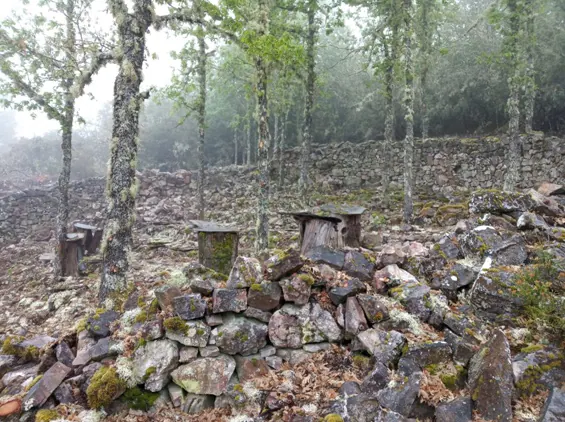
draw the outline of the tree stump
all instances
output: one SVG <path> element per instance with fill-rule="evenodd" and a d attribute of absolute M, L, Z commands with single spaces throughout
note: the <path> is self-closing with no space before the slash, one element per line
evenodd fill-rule
<path fill-rule="evenodd" d="M 194 230 L 198 233 L 198 240 L 199 262 L 206 267 L 225 275 L 229 274 L 238 255 L 238 248 L 239 234 L 237 229 L 219 225 L 215 223 L 198 220 L 190 220 L 189 222 Z"/>
<path fill-rule="evenodd" d="M 102 229 L 91 225 L 80 223 L 74 223 L 75 232 L 81 233 L 85 233 L 85 238 L 83 243 L 85 252 L 88 255 L 94 255 L 97 251 L 100 245 L 102 238 Z"/>
<path fill-rule="evenodd" d="M 83 244 L 85 236 L 84 233 L 68 233 L 65 245 L 63 274 L 66 276 L 79 276 L 79 264 L 84 255 L 84 248 Z"/>
<path fill-rule="evenodd" d="M 334 249 L 341 249 L 346 246 L 351 247 L 359 247 L 361 242 L 361 215 L 365 210 L 365 208 L 354 206 L 337 206 L 332 204 L 328 204 L 315 208 L 311 211 L 291 212 L 281 213 L 291 215 L 300 223 L 300 231 L 301 253 L 303 254 L 308 251 L 317 246 L 325 246 Z"/>

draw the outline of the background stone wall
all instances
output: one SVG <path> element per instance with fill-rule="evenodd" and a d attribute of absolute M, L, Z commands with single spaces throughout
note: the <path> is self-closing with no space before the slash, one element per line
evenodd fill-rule
<path fill-rule="evenodd" d="M 417 142 L 414 159 L 415 169 L 416 191 L 427 196 L 450 196 L 452 192 L 482 188 L 502 188 L 505 167 L 504 155 L 508 145 L 506 139 L 489 137 L 473 139 L 431 139 L 425 142 Z M 314 148 L 311 157 L 311 177 L 319 192 L 336 193 L 360 189 L 377 190 L 380 184 L 382 169 L 387 168 L 391 173 L 393 182 L 402 183 L 403 142 L 397 142 L 391 149 L 389 159 L 385 159 L 382 141 L 369 141 L 361 144 L 343 143 L 326 145 L 322 148 Z M 138 200 L 138 226 L 179 222 L 196 217 L 196 171 L 179 171 L 175 173 L 163 173 L 152 170 L 137 174 L 141 182 Z M 20 239 L 36 233 L 48 235 L 54 226 L 57 204 L 57 185 L 52 184 L 43 188 L 14 192 L 0 192 L 0 244 L 16 243 Z M 212 219 L 225 220 L 245 226 L 249 224 L 249 211 L 245 216 L 244 209 L 251 210 L 255 199 L 256 172 L 255 168 L 229 167 L 210 169 L 205 192 Z M 565 144 L 564 139 L 537 134 L 523 138 L 520 188 L 536 187 L 543 181 L 565 183 Z M 71 219 L 98 224 L 103 224 L 105 209 L 105 179 L 96 178 L 71 183 Z M 283 162 L 285 167 L 284 195 L 278 198 L 288 205 L 293 195 L 293 186 L 298 179 L 299 149 L 286 151 Z"/>

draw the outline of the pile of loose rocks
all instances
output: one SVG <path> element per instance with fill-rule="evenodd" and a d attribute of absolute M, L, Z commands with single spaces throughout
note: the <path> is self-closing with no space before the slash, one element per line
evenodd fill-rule
<path fill-rule="evenodd" d="M 277 251 L 263 262 L 251 257 L 238 257 L 229 275 L 221 275 L 194 262 L 156 289 L 133 288 L 110 308 L 99 309 L 77 324 L 77 332 L 57 338 L 42 336 L 27 339 L 4 336 L 0 365 L 0 415 L 10 420 L 102 420 L 106 415 L 135 410 L 153 414 L 165 407 L 191 414 L 225 408 L 237 420 L 273 420 L 291 395 L 292 406 L 301 408 L 284 420 L 299 421 L 407 421 L 411 420 L 472 421 L 474 416 L 497 421 L 530 420 L 565 421 L 565 363 L 558 344 L 530 344 L 535 334 L 517 324 L 524 302 L 514 291 L 516 269 L 530 265 L 534 243 L 544 240 L 544 248 L 558 259 L 565 259 L 563 218 L 565 214 L 560 198 L 535 191 L 519 194 L 480 190 L 470 197 L 469 208 L 473 217 L 460 222 L 433 245 L 416 242 L 386 246 L 378 253 L 362 249 L 334 250 L 320 245 L 302 256 L 293 250 Z M 360 380 L 343 382 L 335 397 L 315 397 L 302 403 L 297 390 L 306 386 L 293 384 L 292 368 L 320 353 L 330 356 L 336 346 L 348 350 L 353 365 L 366 368 Z M 275 372 L 289 380 L 269 390 L 261 389 L 261 380 Z M 539 394 L 537 407 L 526 400 Z M 564 295 L 557 279 L 554 294 Z"/>

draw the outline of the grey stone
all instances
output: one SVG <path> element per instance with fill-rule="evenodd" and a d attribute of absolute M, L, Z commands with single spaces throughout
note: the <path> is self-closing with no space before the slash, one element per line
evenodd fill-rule
<path fill-rule="evenodd" d="M 269 356 L 265 358 L 265 360 L 269 366 L 270 367 L 276 370 L 280 369 L 280 368 L 282 365 L 283 361 L 281 357 L 277 356 Z"/>
<path fill-rule="evenodd" d="M 363 380 L 361 386 L 361 390 L 366 394 L 371 397 L 375 397 L 379 391 L 387 386 L 390 379 L 390 376 L 388 368 L 380 362 L 377 362 L 371 371 Z"/>
<path fill-rule="evenodd" d="M 166 329 L 166 337 L 172 340 L 174 340 L 186 346 L 199 347 L 205 347 L 208 343 L 211 331 L 210 327 L 203 322 L 198 320 L 199 321 L 186 321 L 186 330 L 177 331 L 175 330 Z"/>
<path fill-rule="evenodd" d="M 483 214 L 487 213 L 498 214 L 510 214 L 517 211 L 526 211 L 532 207 L 532 201 L 528 195 L 512 192 L 480 190 L 472 193 L 469 204 L 469 212 L 476 214 Z"/>
<path fill-rule="evenodd" d="M 345 252 L 339 250 L 335 250 L 325 246 L 319 246 L 312 248 L 305 252 L 305 257 L 317 264 L 325 264 L 335 269 L 340 270 L 343 268 L 345 261 Z"/>
<path fill-rule="evenodd" d="M 459 397 L 449 402 L 438 405 L 435 414 L 436 422 L 470 422 L 473 420 L 472 409 L 472 400 L 468 397 Z"/>
<path fill-rule="evenodd" d="M 329 292 L 329 296 L 333 303 L 337 305 L 341 303 L 345 303 L 348 297 L 357 295 L 357 294 L 366 292 L 366 285 L 357 278 L 353 278 L 346 281 L 346 287 L 333 287 Z"/>
<path fill-rule="evenodd" d="M 259 284 L 253 284 L 249 291 L 247 301 L 248 306 L 264 311 L 270 311 L 278 307 L 282 296 L 282 291 L 278 282 L 264 282 Z"/>
<path fill-rule="evenodd" d="M 294 275 L 293 277 L 280 280 L 280 285 L 286 302 L 293 302 L 299 305 L 303 305 L 307 303 L 310 297 L 311 289 L 311 285 L 308 281 L 306 275 Z"/>
<path fill-rule="evenodd" d="M 550 392 L 543 409 L 541 413 L 540 422 L 560 422 L 565 420 L 565 390 L 558 388 L 553 388 Z"/>
<path fill-rule="evenodd" d="M 0 378 L 4 376 L 4 374 L 14 367 L 16 364 L 18 359 L 14 356 L 10 355 L 0 355 Z"/>
<path fill-rule="evenodd" d="M 455 238 L 451 236 L 443 236 L 439 241 L 434 247 L 439 253 L 444 255 L 448 259 L 458 259 L 464 257 L 459 247 Z"/>
<path fill-rule="evenodd" d="M 118 355 L 121 351 L 122 344 L 118 341 L 113 340 L 109 337 L 101 339 L 93 346 L 88 351 L 90 359 L 95 361 L 99 361 L 108 357 Z M 76 363 L 73 361 L 73 365 Z M 77 354 L 77 358 L 79 357 Z"/>
<path fill-rule="evenodd" d="M 264 263 L 264 272 L 266 280 L 277 281 L 286 276 L 297 272 L 305 264 L 299 253 L 293 250 L 289 250 L 271 257 Z"/>
<path fill-rule="evenodd" d="M 51 395 L 67 376 L 71 372 L 71 368 L 68 367 L 57 361 L 27 393 L 23 401 L 23 405 L 24 409 L 28 409 L 40 407 L 44 404 Z"/>
<path fill-rule="evenodd" d="M 413 362 L 420 371 L 430 365 L 435 365 L 444 363 L 446 364 L 451 361 L 452 354 L 452 350 L 448 343 L 443 341 L 438 341 L 436 342 L 411 345 L 401 358 L 397 369 L 406 376 L 413 371 L 409 370 L 405 370 L 404 368 L 411 367 L 410 362 Z"/>
<path fill-rule="evenodd" d="M 210 296 L 214 290 L 217 286 L 209 279 L 204 279 L 197 277 L 190 282 L 190 288 L 193 293 L 201 294 L 205 296 Z"/>
<path fill-rule="evenodd" d="M 205 323 L 211 327 L 217 326 L 223 324 L 223 316 L 220 314 L 207 314 L 205 317 Z"/>
<path fill-rule="evenodd" d="M 260 377 L 269 374 L 269 367 L 265 360 L 258 355 L 243 356 L 235 355 L 236 365 L 236 370 L 238 378 L 240 383 L 244 383 L 249 380 L 255 377 Z"/>
<path fill-rule="evenodd" d="M 214 329 L 212 335 L 221 352 L 231 355 L 236 354 L 247 355 L 256 353 L 267 344 L 268 326 L 253 319 L 237 316 L 230 316 L 223 325 Z"/>
<path fill-rule="evenodd" d="M 184 394 L 183 389 L 179 386 L 173 383 L 168 383 L 167 388 L 172 403 L 175 408 L 179 408 L 182 404 L 184 399 Z"/>
<path fill-rule="evenodd" d="M 172 307 L 174 298 L 183 294 L 179 288 L 180 287 L 168 285 L 163 286 L 159 287 L 154 292 L 159 305 L 162 310 L 166 310 L 168 308 Z"/>
<path fill-rule="evenodd" d="M 199 350 L 198 348 L 194 347 L 185 346 L 181 346 L 181 347 L 179 351 L 179 362 L 182 363 L 186 363 L 191 361 L 197 358 Z"/>
<path fill-rule="evenodd" d="M 441 283 L 440 288 L 449 300 L 456 300 L 457 296 L 458 290 L 469 285 L 474 282 L 479 272 L 480 271 L 476 268 L 459 263 L 455 263 L 451 268 L 448 274 L 443 279 Z"/>
<path fill-rule="evenodd" d="M 407 379 L 401 381 L 396 385 L 392 387 L 387 387 L 381 390 L 377 394 L 377 398 L 380 404 L 384 407 L 405 416 L 409 416 L 418 396 L 422 374 L 421 372 L 416 372 L 407 377 Z"/>
<path fill-rule="evenodd" d="M 281 358 L 286 361 L 291 365 L 295 365 L 305 361 L 313 354 L 302 349 L 294 349 L 278 348 L 276 356 Z"/>
<path fill-rule="evenodd" d="M 373 324 L 378 323 L 389 318 L 389 312 L 385 302 L 376 296 L 365 294 L 360 294 L 356 296 L 356 297 L 363 310 L 368 321 Z"/>
<path fill-rule="evenodd" d="M 326 342 L 324 343 L 305 344 L 302 349 L 310 353 L 314 353 L 323 351 L 328 350 L 331 348 L 331 344 Z"/>
<path fill-rule="evenodd" d="M 261 283 L 263 278 L 262 275 L 261 264 L 257 259 L 248 257 L 238 256 L 235 261 L 227 282 L 228 289 L 243 289 L 249 287 L 254 284 Z"/>
<path fill-rule="evenodd" d="M 66 342 L 62 341 L 56 346 L 55 352 L 57 360 L 66 366 L 71 367 L 75 357 L 71 349 Z"/>
<path fill-rule="evenodd" d="M 156 340 L 162 338 L 164 334 L 164 331 L 161 320 L 154 320 L 152 321 L 148 321 L 143 324 L 141 328 L 142 337 L 148 341 Z"/>
<path fill-rule="evenodd" d="M 204 316 L 207 306 L 205 300 L 203 300 L 200 294 L 192 294 L 188 295 L 177 296 L 173 300 L 173 304 L 174 312 L 184 320 L 190 320 L 202 318 Z"/>
<path fill-rule="evenodd" d="M 348 297 L 346 301 L 345 312 L 345 336 L 350 339 L 354 338 L 358 333 L 367 329 L 368 328 L 368 324 L 365 318 L 363 310 L 355 297 Z"/>
<path fill-rule="evenodd" d="M 214 395 L 192 394 L 187 394 L 184 398 L 182 403 L 181 408 L 184 413 L 191 414 L 197 414 L 202 412 L 208 409 L 214 408 L 216 398 Z"/>
<path fill-rule="evenodd" d="M 276 349 L 275 347 L 271 345 L 267 345 L 259 351 L 260 357 L 263 358 L 270 356 L 272 356 L 276 354 Z"/>
<path fill-rule="evenodd" d="M 499 269 L 490 269 L 489 271 L 480 273 L 470 292 L 469 298 L 472 305 L 478 315 L 489 319 L 494 320 L 501 316 L 505 318 L 510 318 L 518 315 L 523 306 L 523 301 L 512 293 L 513 282 L 513 274 L 509 272 Z"/>
<path fill-rule="evenodd" d="M 173 341 L 164 339 L 150 342 L 136 350 L 134 354 L 134 367 L 138 378 L 145 380 L 145 389 L 149 391 L 156 392 L 162 390 L 167 385 L 170 380 L 170 374 L 172 370 L 178 366 L 179 358 L 179 352 L 177 344 Z M 150 373 L 148 377 L 146 375 Z"/>
<path fill-rule="evenodd" d="M 402 352 L 402 349 L 406 342 L 406 338 L 400 333 L 396 331 L 389 331 L 389 332 L 374 328 L 371 328 L 358 334 L 355 340 L 354 350 L 364 350 L 366 351 L 375 357 L 376 362 L 379 362 L 388 367 L 392 363 L 399 358 Z"/>
<path fill-rule="evenodd" d="M 263 311 L 259 309 L 251 307 L 249 307 L 244 311 L 243 315 L 248 318 L 253 318 L 259 321 L 266 323 L 268 323 L 272 316 L 272 313 L 270 312 Z"/>
<path fill-rule="evenodd" d="M 385 245 L 379 253 L 378 253 L 376 261 L 376 266 L 379 270 L 389 265 L 402 265 L 406 260 L 406 254 L 403 249 L 400 245 Z"/>
<path fill-rule="evenodd" d="M 241 312 L 245 310 L 247 306 L 247 293 L 245 289 L 215 289 L 213 293 L 213 313 L 237 312 Z"/>
<path fill-rule="evenodd" d="M 345 258 L 345 262 L 343 267 L 343 271 L 352 277 L 356 277 L 363 281 L 370 281 L 373 275 L 375 266 L 364 254 L 354 251 L 347 251 Z"/>
<path fill-rule="evenodd" d="M 205 357 L 214 357 L 219 356 L 220 352 L 219 348 L 216 346 L 207 346 L 199 349 L 200 355 L 200 356 Z"/>
<path fill-rule="evenodd" d="M 226 392 L 227 386 L 236 366 L 235 360 L 231 357 L 226 355 L 222 355 L 212 358 L 200 358 L 187 364 L 180 366 L 171 373 L 173 381 L 187 392 L 195 394 L 202 394 L 218 396 Z"/>
<path fill-rule="evenodd" d="M 510 347 L 502 331 L 495 329 L 490 339 L 472 358 L 469 365 L 468 384 L 473 400 L 473 408 L 484 418 L 488 420 L 495 420 L 503 422 L 512 422 L 513 373 L 512 369 Z"/>
<path fill-rule="evenodd" d="M 109 310 L 99 314 L 89 317 L 87 321 L 88 330 L 90 333 L 92 335 L 99 338 L 111 335 L 110 326 L 113 322 L 119 318 L 119 313 L 113 310 Z"/>

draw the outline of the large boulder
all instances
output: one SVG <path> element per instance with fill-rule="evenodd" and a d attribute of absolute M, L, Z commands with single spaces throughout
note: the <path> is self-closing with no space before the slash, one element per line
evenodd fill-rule
<path fill-rule="evenodd" d="M 236 362 L 231 356 L 222 355 L 212 358 L 199 358 L 185 365 L 181 365 L 175 370 L 171 374 L 173 381 L 189 393 L 219 396 L 226 392 L 229 381 L 236 368 Z"/>
<path fill-rule="evenodd" d="M 168 384 L 169 380 L 170 372 L 177 367 L 179 360 L 179 350 L 176 342 L 167 339 L 149 342 L 135 351 L 133 360 L 136 376 L 140 379 L 145 380 L 144 388 L 149 391 L 156 392 L 161 390 Z"/>
<path fill-rule="evenodd" d="M 502 422 L 512 422 L 512 396 L 514 387 L 513 380 L 510 346 L 503 332 L 495 328 L 489 341 L 483 345 L 471 360 L 469 367 L 468 382 L 473 402 L 473 407 L 485 420 L 494 420 Z"/>
<path fill-rule="evenodd" d="M 492 268 L 480 273 L 471 290 L 470 295 L 470 302 L 478 314 L 489 319 L 494 320 L 516 316 L 522 308 L 523 304 L 522 300 L 513 294 L 512 289 L 514 282 L 514 274 L 502 269 Z"/>
<path fill-rule="evenodd" d="M 249 287 L 253 284 L 260 283 L 262 280 L 261 264 L 257 259 L 248 257 L 238 256 L 235 261 L 229 276 L 227 283 L 227 287 L 230 289 L 241 289 Z"/>
<path fill-rule="evenodd" d="M 214 329 L 212 333 L 212 338 L 222 353 L 233 355 L 235 354 L 248 355 L 256 353 L 267 344 L 268 329 L 267 325 L 258 321 L 240 316 L 230 315 L 224 319 L 224 324 Z"/>
<path fill-rule="evenodd" d="M 495 190 L 479 190 L 472 193 L 469 204 L 469 211 L 474 214 L 483 214 L 487 213 L 498 214 L 511 214 L 517 212 L 522 212 L 528 210 L 533 204 L 529 195 L 515 192 L 510 192 Z"/>

